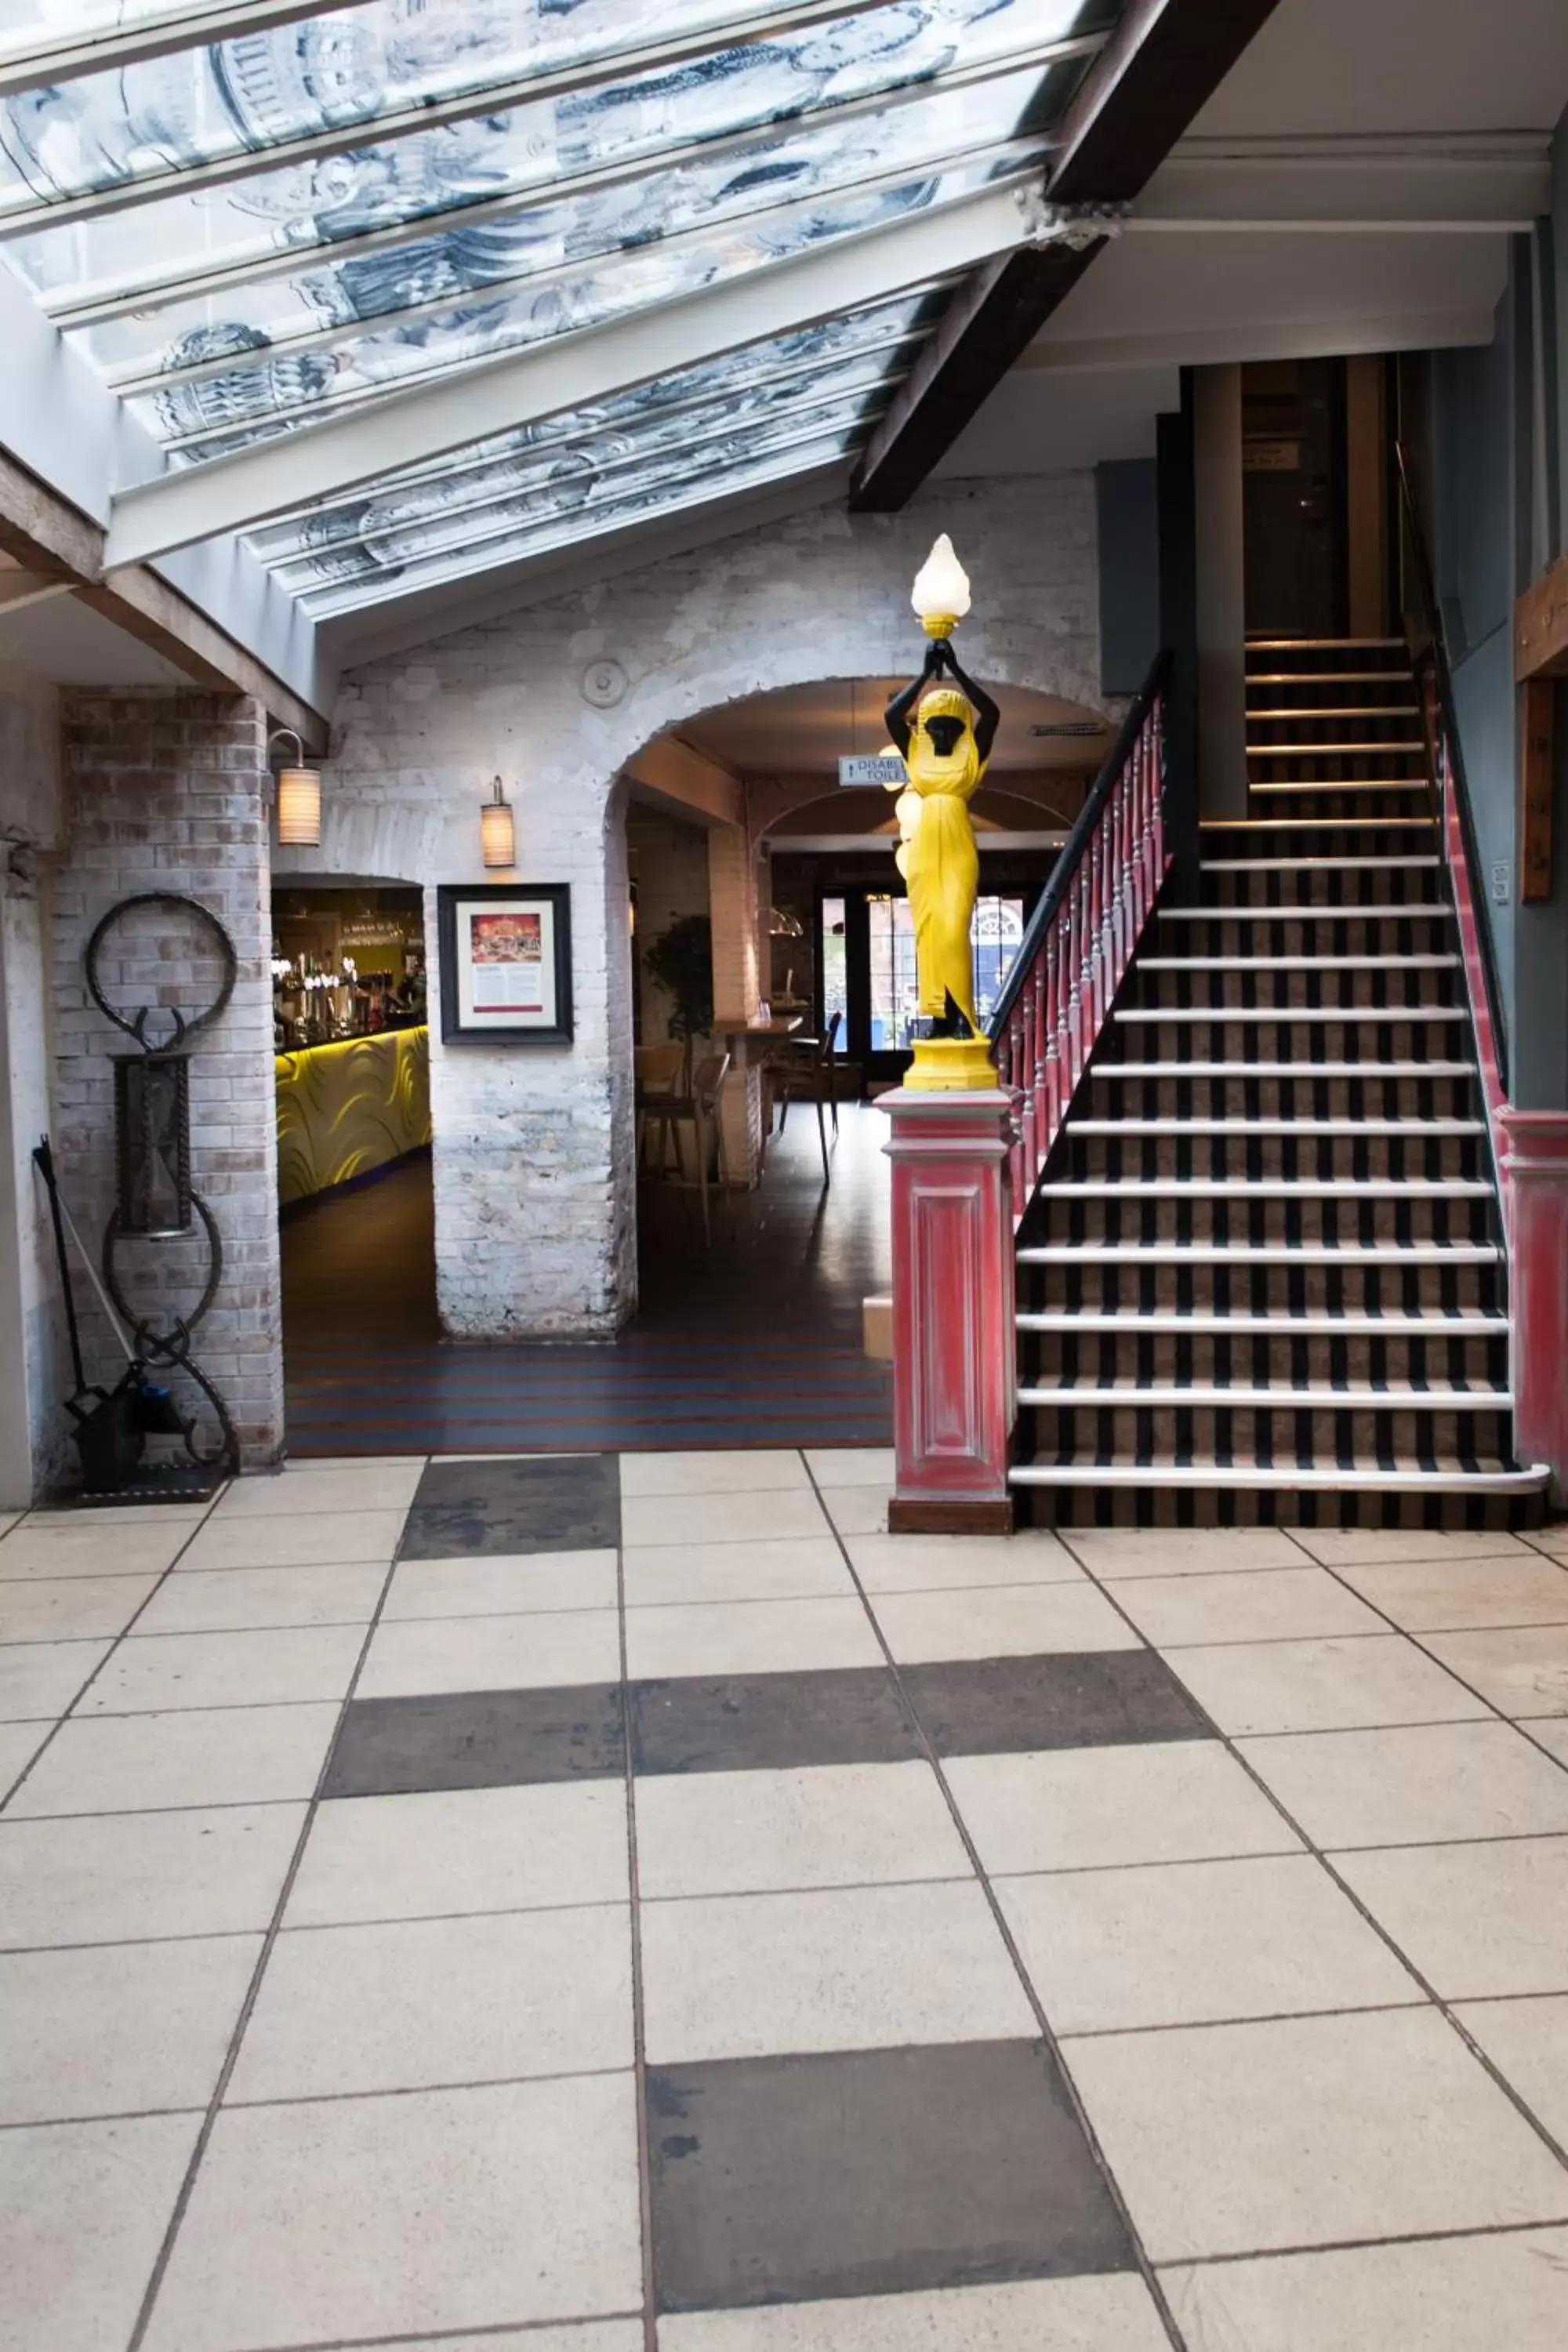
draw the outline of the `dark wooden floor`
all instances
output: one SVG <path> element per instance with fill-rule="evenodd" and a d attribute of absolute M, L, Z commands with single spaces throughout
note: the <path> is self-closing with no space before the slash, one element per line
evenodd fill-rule
<path fill-rule="evenodd" d="M 861 1352 L 861 1299 L 889 1287 L 886 1120 L 870 1108 L 844 1106 L 831 1185 L 826 1187 L 810 1110 L 797 1105 L 784 1139 L 774 1139 L 763 1185 L 724 1205 L 705 1252 L 697 1194 L 672 1185 L 645 1184 L 640 1194 L 640 1311 L 616 1343 L 457 1346 L 442 1342 L 435 1305 L 432 1200 L 428 1160 L 409 1160 L 375 1183 L 306 1209 L 285 1221 L 282 1236 L 287 1433 L 292 1454 L 554 1451 L 890 1443 L 890 1377 Z"/>

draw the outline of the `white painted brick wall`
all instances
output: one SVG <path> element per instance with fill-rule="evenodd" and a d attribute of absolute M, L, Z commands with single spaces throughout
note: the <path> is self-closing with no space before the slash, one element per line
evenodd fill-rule
<path fill-rule="evenodd" d="M 516 809 L 520 880 L 572 885 L 576 1034 L 571 1048 L 440 1045 L 434 988 L 432 1075 L 438 1299 L 447 1329 L 463 1338 L 610 1333 L 636 1306 L 629 1002 L 620 768 L 647 740 L 709 709 L 765 689 L 829 677 L 890 675 L 911 667 L 921 650 L 908 587 L 937 530 L 949 530 L 973 581 L 974 608 L 962 637 L 963 658 L 975 675 L 1100 706 L 1092 478 L 1086 474 L 940 485 L 899 516 L 853 517 L 828 506 L 525 609 L 349 673 L 340 698 L 320 851 L 275 853 L 279 873 L 337 872 L 427 885 L 427 935 L 434 962 L 434 884 L 480 879 L 479 809 L 499 771 Z M 592 709 L 580 692 L 585 667 L 607 656 L 625 669 L 628 691 L 613 709 Z"/>

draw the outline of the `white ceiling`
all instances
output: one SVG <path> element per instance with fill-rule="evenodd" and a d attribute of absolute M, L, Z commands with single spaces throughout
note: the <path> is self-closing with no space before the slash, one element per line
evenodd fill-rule
<path fill-rule="evenodd" d="M 0 656 L 57 684 L 91 686 L 140 685 L 189 685 L 189 677 L 155 651 L 138 641 L 92 608 L 66 594 L 10 612 L 0 606 Z"/>

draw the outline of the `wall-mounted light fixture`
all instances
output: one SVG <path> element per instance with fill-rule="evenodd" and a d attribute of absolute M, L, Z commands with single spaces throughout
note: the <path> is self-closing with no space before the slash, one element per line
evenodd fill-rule
<path fill-rule="evenodd" d="M 282 729 L 274 731 L 268 741 L 268 751 L 281 740 L 293 741 L 297 763 L 279 767 L 277 772 L 277 816 L 279 842 L 283 845 L 317 846 L 321 843 L 321 782 L 320 772 L 304 764 L 302 740 L 296 730 Z"/>
<path fill-rule="evenodd" d="M 492 798 L 481 805 L 481 836 L 483 865 L 488 869 L 510 869 L 515 864 L 515 831 L 512 807 L 504 797 L 501 779 L 498 776 L 493 780 Z"/>

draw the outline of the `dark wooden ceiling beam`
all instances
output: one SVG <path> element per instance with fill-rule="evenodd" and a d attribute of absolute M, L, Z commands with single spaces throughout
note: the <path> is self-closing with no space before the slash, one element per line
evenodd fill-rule
<path fill-rule="evenodd" d="M 1090 207 L 1125 204 L 1135 198 L 1278 5 L 1278 0 L 1131 0 L 1120 24 L 1085 78 L 1063 119 L 1046 195 L 1052 205 Z M 1076 245 L 1023 246 L 978 272 L 957 292 L 868 447 L 850 491 L 852 511 L 894 511 L 906 503 L 1103 248 L 1104 237 Z"/>

